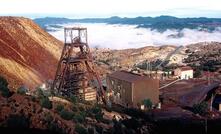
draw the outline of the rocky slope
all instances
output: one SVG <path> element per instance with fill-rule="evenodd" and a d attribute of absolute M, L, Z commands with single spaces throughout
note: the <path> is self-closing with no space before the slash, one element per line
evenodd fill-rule
<path fill-rule="evenodd" d="M 120 69 L 130 69 L 139 64 L 140 65 L 144 65 L 145 68 L 146 66 L 146 60 L 152 63 L 152 67 L 154 64 L 158 64 L 163 60 L 165 59 L 167 55 L 174 51 L 177 47 L 175 46 L 162 46 L 156 47 L 152 46 L 148 46 L 143 48 L 133 49 L 114 50 L 106 49 L 94 49 L 92 50 L 96 63 L 104 70 L 106 70 L 106 73 L 109 72 Z M 206 71 L 216 71 L 221 68 L 221 55 L 220 57 L 221 49 L 221 43 L 219 42 L 201 42 L 193 44 L 192 44 L 182 47 L 177 53 L 173 54 L 169 60 L 168 66 L 173 64 L 178 65 L 189 65 L 196 69 L 198 69 Z"/>
<path fill-rule="evenodd" d="M 103 116 L 104 114 L 100 106 L 93 103 L 88 103 L 79 101 L 74 97 L 64 99 L 60 97 L 55 96 L 51 97 L 46 90 L 39 88 L 33 92 L 25 92 L 27 91 L 24 87 L 19 89 L 17 93 L 9 91 L 8 87 L 8 83 L 6 79 L 0 77 L 0 132 L 2 128 L 6 129 L 6 133 L 11 132 L 11 128 L 17 132 L 16 129 L 20 130 L 21 133 L 57 133 L 67 134 L 82 133 L 86 133 L 90 130 L 95 131 L 99 131 L 101 127 L 107 130 L 112 129 L 112 125 L 108 124 L 112 120 Z"/>
<path fill-rule="evenodd" d="M 53 79 L 57 64 L 61 51 L 62 47 L 62 43 L 43 30 L 36 24 L 31 20 L 26 18 L 18 17 L 0 17 L 0 75 L 3 75 L 9 81 L 11 89 L 14 89 L 24 84 L 25 85 L 30 88 L 34 88 L 46 80 Z"/>
<path fill-rule="evenodd" d="M 95 49 L 92 51 L 95 59 L 96 63 L 105 70 L 105 69 L 109 71 L 109 72 L 120 69 L 129 69 L 134 67 L 132 66 L 139 64 L 146 63 L 146 59 L 147 60 L 151 62 L 159 64 L 159 62 L 155 62 L 158 60 L 161 61 L 165 59 L 167 55 L 174 51 L 177 47 L 175 46 L 162 46 L 156 47 L 152 46 L 142 47 L 144 48 L 132 49 L 114 50 L 106 49 Z M 221 55 L 220 57 L 221 49 L 221 43 L 219 42 L 198 42 L 200 43 L 190 44 L 179 49 L 178 53 L 173 54 L 169 60 L 169 64 L 166 65 L 169 65 L 173 64 L 182 65 L 189 65 L 193 67 L 194 68 L 196 67 L 201 70 L 208 71 L 216 71 L 221 68 Z"/>
<path fill-rule="evenodd" d="M 106 68 L 109 70 L 123 69 L 127 69 L 131 68 L 136 64 L 142 63 L 146 61 L 147 60 L 149 61 L 164 60 L 169 53 L 173 52 L 176 48 L 176 46 L 162 46 L 160 47 L 148 46 L 146 47 L 145 47 L 137 49 L 130 49 L 118 50 L 100 49 L 94 50 L 92 51 L 95 58 L 96 63 L 101 66 L 101 67 Z M 171 56 L 169 64 L 170 63 L 171 65 L 173 63 L 182 64 L 182 59 L 183 59 L 187 56 L 185 52 L 186 48 L 182 48 L 181 51 L 180 51 L 172 56 Z"/>
<path fill-rule="evenodd" d="M 20 129 L 33 129 L 49 131 L 62 133 L 61 132 L 61 130 L 65 131 L 65 133 L 69 133 L 70 134 L 75 133 L 74 131 L 75 123 L 71 122 L 72 121 L 67 121 L 61 118 L 58 113 L 57 114 L 55 110 L 51 110 L 44 108 L 42 108 L 39 104 L 39 100 L 35 99 L 31 96 L 26 95 L 22 95 L 14 93 L 11 97 L 7 98 L 5 98 L 0 95 L 0 107 L 1 105 L 0 114 L 0 126 L 3 127 L 20 127 Z"/>
<path fill-rule="evenodd" d="M 221 43 L 219 42 L 202 42 L 200 43 L 192 44 L 187 47 L 188 48 L 187 51 L 188 57 L 183 61 L 186 62 L 188 64 L 192 65 L 190 66 L 195 66 L 200 69 L 206 71 L 217 71 L 221 66 L 221 55 L 220 57 L 221 49 Z"/>

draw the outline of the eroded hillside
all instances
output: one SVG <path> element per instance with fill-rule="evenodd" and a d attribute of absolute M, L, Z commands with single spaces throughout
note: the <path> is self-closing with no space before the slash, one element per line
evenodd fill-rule
<path fill-rule="evenodd" d="M 211 71 L 213 72 L 219 70 L 221 66 L 221 61 L 220 63 L 221 57 L 220 55 L 221 51 L 221 43 L 219 42 L 200 42 L 202 43 L 198 43 L 190 45 L 189 45 L 187 50 L 188 56 L 189 57 L 185 59 L 185 62 L 192 66 L 193 66 L 205 71 Z"/>
<path fill-rule="evenodd" d="M 36 24 L 32 20 L 20 17 L 0 17 L 0 74 L 7 78 L 9 82 L 12 89 L 24 84 L 30 88 L 35 88 L 39 84 L 49 79 L 53 79 L 57 64 L 62 48 L 62 43 L 43 30 Z"/>
<path fill-rule="evenodd" d="M 113 50 L 105 49 L 107 50 L 102 49 L 104 50 L 99 49 L 93 51 L 94 56 L 97 64 L 104 68 L 108 68 L 108 70 L 124 69 L 128 69 L 132 68 L 135 64 L 138 64 L 146 61 L 146 60 L 150 61 L 163 60 L 167 57 L 167 55 L 174 51 L 177 47 L 175 46 L 164 46 L 156 47 L 152 46 L 148 46 L 146 47 L 135 49 Z M 182 60 L 187 56 L 185 52 L 186 48 L 184 47 L 177 53 L 171 56 L 170 61 L 169 63 L 172 64 L 172 63 L 183 64 Z"/>

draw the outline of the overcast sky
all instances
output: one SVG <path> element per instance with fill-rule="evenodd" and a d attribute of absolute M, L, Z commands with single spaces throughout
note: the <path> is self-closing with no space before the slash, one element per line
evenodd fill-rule
<path fill-rule="evenodd" d="M 76 18 L 93 17 L 107 17 L 116 15 L 123 17 L 148 16 L 171 15 L 179 17 L 221 17 L 221 0 L 0 0 L 0 15 L 23 15 L 31 17 L 49 16 L 70 17 Z"/>

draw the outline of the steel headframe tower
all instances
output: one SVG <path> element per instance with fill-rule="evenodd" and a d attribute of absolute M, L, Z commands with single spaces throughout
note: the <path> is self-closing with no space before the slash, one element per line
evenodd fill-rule
<path fill-rule="evenodd" d="M 70 97 L 72 95 L 76 96 L 83 100 L 85 93 L 91 89 L 95 89 L 96 88 L 97 95 L 97 99 L 101 97 L 104 102 L 104 92 L 101 81 L 97 73 L 94 68 L 92 56 L 88 45 L 87 34 L 87 28 L 74 27 L 72 28 L 65 28 L 64 31 L 64 46 L 59 63 L 57 69 L 55 78 L 52 86 L 52 90 L 57 94 L 64 96 Z"/>

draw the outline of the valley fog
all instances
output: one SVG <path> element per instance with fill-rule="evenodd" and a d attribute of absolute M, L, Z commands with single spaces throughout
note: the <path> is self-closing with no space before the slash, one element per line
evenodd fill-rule
<path fill-rule="evenodd" d="M 58 28 L 50 27 L 48 28 L 55 31 L 48 32 L 58 39 L 62 41 L 64 40 L 64 32 L 63 27 L 72 27 L 75 26 L 87 27 L 88 33 L 88 37 L 89 45 L 92 47 L 107 48 L 114 49 L 137 48 L 147 46 L 172 45 L 184 45 L 201 42 L 208 41 L 216 41 L 220 42 L 221 40 L 221 28 L 217 28 L 216 30 L 212 32 L 204 31 L 189 29 L 177 30 L 173 29 L 167 30 L 163 32 L 160 32 L 156 30 L 152 30 L 147 28 L 139 28 L 138 29 L 136 25 L 122 25 L 116 24 L 110 25 L 112 24 L 96 23 L 69 23 L 71 24 L 67 24 L 59 25 L 63 28 Z"/>

